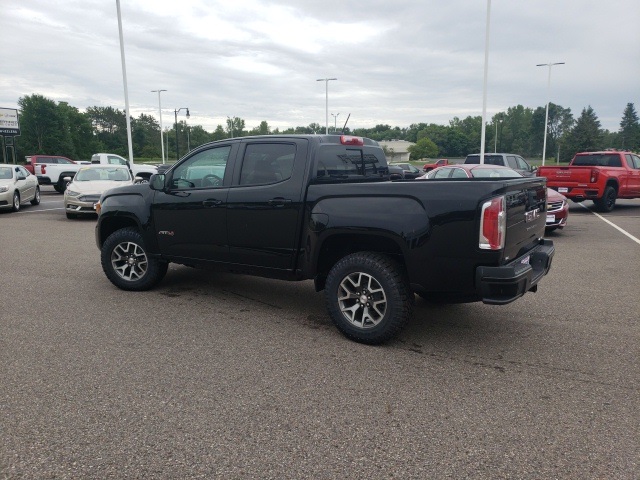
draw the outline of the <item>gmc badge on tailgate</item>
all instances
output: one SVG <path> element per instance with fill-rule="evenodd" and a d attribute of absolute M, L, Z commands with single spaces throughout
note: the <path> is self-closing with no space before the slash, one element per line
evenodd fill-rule
<path fill-rule="evenodd" d="M 530 211 L 525 212 L 525 222 L 530 222 L 536 220 L 539 216 L 539 207 L 535 209 Z"/>

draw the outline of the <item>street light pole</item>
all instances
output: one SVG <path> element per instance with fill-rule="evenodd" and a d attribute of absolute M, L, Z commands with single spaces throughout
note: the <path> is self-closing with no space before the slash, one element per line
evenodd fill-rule
<path fill-rule="evenodd" d="M 333 113 L 331 114 L 334 118 L 334 134 L 337 130 L 337 117 L 338 117 L 340 113 L 334 114 Z"/>
<path fill-rule="evenodd" d="M 329 117 L 328 108 L 328 82 L 330 81 L 337 80 L 337 78 L 325 78 L 323 79 L 317 79 L 317 81 L 324 81 L 325 83 L 325 87 L 326 95 L 325 93 L 326 100 L 325 104 L 326 114 L 326 123 L 325 134 L 328 134 L 328 115 Z"/>
<path fill-rule="evenodd" d="M 164 150 L 163 131 L 162 114 L 161 101 L 161 92 L 166 91 L 168 91 L 163 89 L 161 90 L 153 90 L 150 92 L 157 92 L 158 94 L 159 111 L 160 129 L 161 143 L 162 161 L 163 165 L 165 162 L 165 154 Z"/>
<path fill-rule="evenodd" d="M 566 62 L 555 62 L 557 63 L 539 64 L 535 66 L 548 66 L 548 77 L 547 96 L 547 100 L 545 116 L 545 124 L 544 133 L 543 148 L 542 165 L 545 166 L 546 148 L 547 135 L 548 121 L 548 116 L 550 93 L 550 89 L 551 67 L 554 65 L 561 65 Z"/>
<path fill-rule="evenodd" d="M 178 129 L 177 114 L 182 110 L 186 110 L 186 119 L 190 118 L 190 116 L 189 109 L 186 107 L 182 107 L 178 109 L 174 109 L 175 122 L 176 140 L 176 161 L 179 160 L 179 155 L 178 136 Z"/>

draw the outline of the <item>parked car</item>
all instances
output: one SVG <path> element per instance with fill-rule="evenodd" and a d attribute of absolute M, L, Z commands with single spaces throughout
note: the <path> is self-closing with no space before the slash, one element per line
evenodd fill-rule
<path fill-rule="evenodd" d="M 440 167 L 418 178 L 419 180 L 430 179 L 453 179 L 476 178 L 519 177 L 524 175 L 511 168 L 496 165 L 486 164 L 482 165 L 470 164 L 463 164 L 459 165 Z M 550 232 L 557 229 L 562 229 L 567 223 L 569 206 L 566 198 L 551 188 L 547 188 L 546 219 L 545 231 Z"/>
<path fill-rule="evenodd" d="M 40 202 L 40 191 L 36 177 L 26 170 L 25 166 L 12 164 L 0 165 L 0 209 L 10 209 L 17 212 L 23 202 L 30 201 L 32 205 L 38 205 Z"/>
<path fill-rule="evenodd" d="M 25 157 L 25 163 L 24 167 L 32 174 L 37 175 L 36 165 L 45 164 L 60 164 L 64 165 L 79 164 L 91 164 L 87 161 L 75 161 L 63 156 L 55 155 L 32 155 Z"/>
<path fill-rule="evenodd" d="M 448 159 L 439 159 L 434 163 L 430 163 L 424 164 L 423 169 L 424 172 L 428 172 L 432 170 L 441 166 L 449 165 L 449 163 Z"/>
<path fill-rule="evenodd" d="M 536 175 L 537 167 L 532 166 L 519 155 L 507 153 L 485 153 L 484 158 L 484 163 L 487 164 L 509 167 L 517 171 L 526 177 L 531 177 Z M 464 164 L 480 164 L 480 154 L 473 154 L 466 157 Z"/>
<path fill-rule="evenodd" d="M 412 165 L 408 163 L 393 163 L 388 165 L 390 177 L 391 180 L 408 179 L 414 179 L 423 174 L 419 169 Z"/>
<path fill-rule="evenodd" d="M 346 135 L 267 135 L 227 139 L 198 146 L 164 174 L 153 175 L 148 185 L 130 185 L 109 190 L 102 195 L 95 209 L 98 213 L 95 234 L 103 270 L 109 281 L 122 290 L 139 291 L 151 289 L 163 279 L 171 263 L 295 281 L 313 279 L 317 291 L 324 290 L 328 312 L 335 326 L 350 339 L 369 344 L 382 343 L 397 334 L 410 318 L 415 296 L 447 295 L 449 301 L 478 301 L 502 306 L 535 289 L 550 267 L 555 250 L 552 241 L 544 239 L 546 182 L 539 178 L 488 178 L 457 183 L 455 190 L 446 182 L 390 182 L 384 150 L 374 140 Z"/>
<path fill-rule="evenodd" d="M 64 206 L 67 218 L 75 218 L 79 215 L 95 215 L 96 213 L 94 206 L 98 201 L 102 193 L 112 188 L 125 185 L 130 185 L 143 179 L 137 177 L 134 179 L 130 171 L 126 166 L 106 165 L 91 165 L 80 168 L 73 179 L 66 177 L 66 180 L 70 182 L 64 193 Z"/>
<path fill-rule="evenodd" d="M 615 206 L 616 198 L 622 198 L 629 199 L 640 198 L 640 156 L 630 151 L 607 150 L 600 152 L 584 152 L 576 153 L 569 166 L 543 166 L 538 169 L 537 176 L 546 177 L 549 186 L 576 202 L 581 202 L 585 200 L 592 200 L 596 208 L 603 212 L 610 212 Z"/>

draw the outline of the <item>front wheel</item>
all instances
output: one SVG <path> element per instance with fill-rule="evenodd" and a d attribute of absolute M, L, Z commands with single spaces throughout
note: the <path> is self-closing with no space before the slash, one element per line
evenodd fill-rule
<path fill-rule="evenodd" d="M 16 212 L 19 211 L 21 204 L 20 196 L 18 191 L 16 190 L 13 195 L 12 206 L 12 211 Z"/>
<path fill-rule="evenodd" d="M 598 210 L 602 212 L 611 212 L 614 208 L 617 196 L 615 188 L 611 186 L 607 186 L 602 197 L 602 198 L 593 201 Z"/>
<path fill-rule="evenodd" d="M 413 295 L 410 290 L 403 269 L 388 256 L 372 252 L 358 252 L 347 256 L 338 261 L 330 271 L 326 281 L 325 296 L 328 311 L 334 324 L 346 336 L 355 341 L 368 344 L 380 344 L 390 339 L 406 325 L 410 318 L 413 305 Z"/>
<path fill-rule="evenodd" d="M 101 262 L 103 270 L 110 281 L 120 289 L 132 291 L 141 291 L 151 289 L 163 279 L 168 269 L 168 263 L 149 257 L 141 234 L 132 228 L 126 228 L 117 231 L 110 235 L 104 243 L 101 250 Z"/>

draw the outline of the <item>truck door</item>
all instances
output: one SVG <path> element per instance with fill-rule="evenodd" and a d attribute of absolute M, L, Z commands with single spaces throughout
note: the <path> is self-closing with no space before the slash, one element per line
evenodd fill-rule
<path fill-rule="evenodd" d="M 232 167 L 227 168 L 237 149 L 237 145 L 227 144 L 196 151 L 192 156 L 185 159 L 168 174 L 166 191 L 156 191 L 152 207 L 152 219 L 161 254 L 176 258 L 223 262 L 229 262 L 229 254 L 226 224 L 227 213 L 226 204 L 232 173 Z"/>
<path fill-rule="evenodd" d="M 230 189 L 227 201 L 228 218 L 227 223 L 231 262 L 239 264 L 278 269 L 292 269 L 299 236 L 308 145 L 306 140 L 296 140 L 268 141 L 262 140 L 246 141 L 241 148 L 234 172 L 233 184 Z"/>
<path fill-rule="evenodd" d="M 625 154 L 626 161 L 629 168 L 628 177 L 628 181 L 629 193 L 636 196 L 640 196 L 640 156 L 632 154 Z"/>

